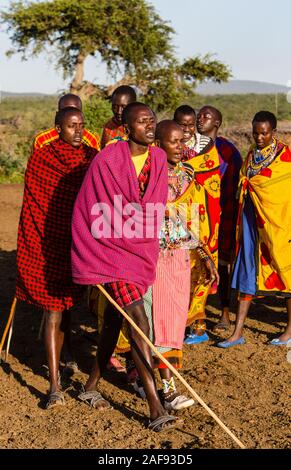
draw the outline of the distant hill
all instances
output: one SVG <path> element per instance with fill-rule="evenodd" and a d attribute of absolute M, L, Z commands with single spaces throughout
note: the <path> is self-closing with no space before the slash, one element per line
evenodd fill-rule
<path fill-rule="evenodd" d="M 219 84 L 211 82 L 199 85 L 196 89 L 196 93 L 203 95 L 218 95 L 241 94 L 274 94 L 279 93 L 286 94 L 290 89 L 286 86 L 263 82 L 243 80 L 231 80 L 228 82 Z M 0 97 L 5 98 L 16 98 L 51 97 L 58 95 L 33 92 L 27 93 L 19 93 L 4 91 L 0 92 Z"/>
<path fill-rule="evenodd" d="M 252 81 L 244 80 L 231 80 L 227 83 L 223 83 L 219 84 L 211 82 L 199 85 L 196 89 L 197 93 L 204 95 L 214 95 L 243 94 L 272 94 L 281 93 L 286 94 L 289 90 L 286 86 L 263 82 Z"/>
<path fill-rule="evenodd" d="M 43 97 L 55 96 L 49 94 L 33 92 L 25 93 L 18 93 L 14 92 L 0 91 L 0 97 L 5 98 L 24 98 Z"/>

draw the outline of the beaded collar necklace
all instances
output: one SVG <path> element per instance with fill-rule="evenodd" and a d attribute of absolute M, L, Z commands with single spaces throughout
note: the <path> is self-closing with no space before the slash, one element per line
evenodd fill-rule
<path fill-rule="evenodd" d="M 187 176 L 186 170 L 184 166 L 180 161 L 174 168 L 172 167 L 168 167 L 168 184 L 169 186 L 173 191 L 177 198 L 178 197 L 180 196 L 182 191 L 185 179 Z"/>
<path fill-rule="evenodd" d="M 252 156 L 249 163 L 247 172 L 247 176 L 250 177 L 257 175 L 262 169 L 270 165 L 274 159 L 277 153 L 277 148 L 278 142 L 274 137 L 271 144 L 263 149 L 259 149 L 255 148 L 253 151 Z"/>

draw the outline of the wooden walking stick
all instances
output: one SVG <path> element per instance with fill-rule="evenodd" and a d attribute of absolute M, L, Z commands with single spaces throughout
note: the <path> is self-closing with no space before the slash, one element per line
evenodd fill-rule
<path fill-rule="evenodd" d="M 7 361 L 9 353 L 11 340 L 13 331 L 14 320 L 15 318 L 15 313 L 14 313 L 12 318 L 11 323 L 9 330 L 7 342 L 6 346 L 5 355 L 5 361 Z"/>
<path fill-rule="evenodd" d="M 242 443 L 230 430 L 217 416 L 206 404 L 200 397 L 185 380 L 174 367 L 170 364 L 168 360 L 164 358 L 139 327 L 135 323 L 125 311 L 121 308 L 101 285 L 96 285 L 99 289 L 104 295 L 114 306 L 126 319 L 140 335 L 154 353 L 173 373 L 203 407 L 222 428 L 236 443 L 240 448 L 245 449 L 245 447 Z"/>
<path fill-rule="evenodd" d="M 2 351 L 5 341 L 8 331 L 9 331 L 9 345 L 10 347 L 10 343 L 12 334 L 12 329 L 9 330 L 10 327 L 12 323 L 15 313 L 16 305 L 17 301 L 16 296 L 13 301 L 8 319 L 8 320 L 5 327 L 4 332 L 1 339 L 0 348 L 0 360 L 1 358 Z M 6 352 L 6 356 L 7 358 L 7 354 Z"/>

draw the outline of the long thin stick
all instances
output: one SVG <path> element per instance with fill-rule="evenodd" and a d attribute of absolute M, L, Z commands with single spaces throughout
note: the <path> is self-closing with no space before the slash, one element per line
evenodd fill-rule
<path fill-rule="evenodd" d="M 134 328 L 148 345 L 154 353 L 173 373 L 182 383 L 194 397 L 206 410 L 213 418 L 233 440 L 237 443 L 240 448 L 244 449 L 245 447 L 242 443 L 230 430 L 217 416 L 205 403 L 200 397 L 185 380 L 179 373 L 160 353 L 151 342 L 147 336 L 143 332 L 135 323 L 123 309 L 121 308 L 101 285 L 96 285 L 104 295 L 126 319 Z"/>
<path fill-rule="evenodd" d="M 11 323 L 9 330 L 9 332 L 7 342 L 5 354 L 5 361 L 7 361 L 9 353 L 11 340 L 13 331 L 13 328 L 15 316 L 15 312 L 14 312 Z"/>
<path fill-rule="evenodd" d="M 17 301 L 16 296 L 13 301 L 8 319 L 7 323 L 5 327 L 3 335 L 1 339 L 0 348 L 0 359 L 5 340 L 11 323 L 15 313 L 15 310 Z"/>

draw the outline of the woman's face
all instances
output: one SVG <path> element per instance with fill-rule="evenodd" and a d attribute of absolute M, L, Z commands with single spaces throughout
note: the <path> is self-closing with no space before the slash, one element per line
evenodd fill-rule
<path fill-rule="evenodd" d="M 266 122 L 254 122 L 253 125 L 253 137 L 255 141 L 256 145 L 258 149 L 262 149 L 266 147 L 271 144 L 274 136 L 275 130 L 268 121 L 264 121 Z"/>

